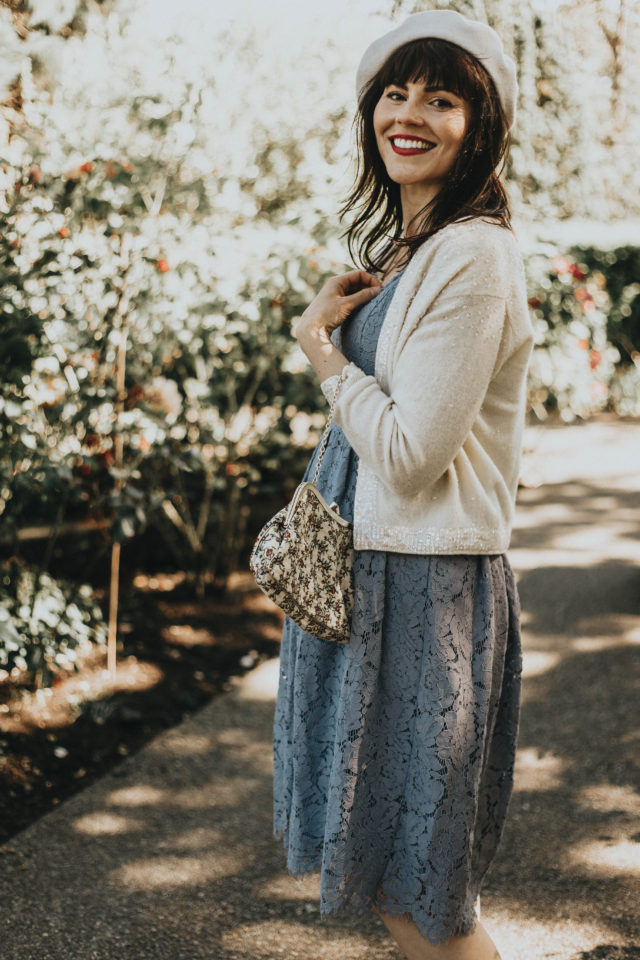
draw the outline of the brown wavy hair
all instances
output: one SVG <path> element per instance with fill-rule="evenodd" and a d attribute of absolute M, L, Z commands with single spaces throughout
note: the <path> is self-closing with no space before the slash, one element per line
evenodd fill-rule
<path fill-rule="evenodd" d="M 402 259 L 404 266 L 420 245 L 441 228 L 455 220 L 487 216 L 495 217 L 506 229 L 511 226 L 508 198 L 500 179 L 510 144 L 508 125 L 493 79 L 477 58 L 456 44 L 436 38 L 422 38 L 406 43 L 393 53 L 370 82 L 361 98 L 354 120 L 358 159 L 355 183 L 339 211 L 340 220 L 354 210 L 356 217 L 341 237 L 346 236 L 350 255 L 369 271 L 381 271 L 400 246 L 408 248 Z M 470 103 L 469 123 L 461 147 L 440 191 L 411 221 L 417 227 L 412 237 L 402 237 L 402 211 L 399 185 L 390 179 L 378 150 L 373 123 L 374 108 L 388 85 L 422 81 L 428 87 L 449 90 Z"/>

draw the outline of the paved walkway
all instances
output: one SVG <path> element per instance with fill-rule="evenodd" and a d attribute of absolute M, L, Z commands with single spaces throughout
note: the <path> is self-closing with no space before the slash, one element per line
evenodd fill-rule
<path fill-rule="evenodd" d="M 640 796 L 638 688 L 638 648 L 640 637 L 640 425 L 601 421 L 581 426 L 527 430 L 523 476 L 528 485 L 520 491 L 518 522 L 509 556 L 518 576 L 525 631 L 525 681 L 516 781 L 506 832 L 482 895 L 483 920 L 507 960 L 629 960 L 640 957 Z M 271 838 L 271 724 L 278 663 L 271 661 L 247 676 L 232 692 L 218 698 L 14 838 L 0 858 L 0 955 L 3 960 L 338 960 L 384 960 L 399 957 L 377 917 L 319 919 L 316 876 L 297 882 L 285 873 L 280 844 Z"/>

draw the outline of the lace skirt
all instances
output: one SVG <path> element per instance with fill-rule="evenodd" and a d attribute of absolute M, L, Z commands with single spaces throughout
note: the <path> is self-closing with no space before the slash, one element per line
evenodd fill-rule
<path fill-rule="evenodd" d="M 411 917 L 424 937 L 436 943 L 475 928 L 474 903 L 499 842 L 511 793 L 519 715 L 522 661 L 517 590 L 507 555 L 425 556 L 357 550 L 354 570 L 356 600 L 350 644 L 340 646 L 308 635 L 286 617 L 282 640 L 280 678 L 274 725 L 274 830 L 284 841 L 290 873 L 321 872 L 321 915 L 341 908 L 360 914 L 372 908 Z"/>

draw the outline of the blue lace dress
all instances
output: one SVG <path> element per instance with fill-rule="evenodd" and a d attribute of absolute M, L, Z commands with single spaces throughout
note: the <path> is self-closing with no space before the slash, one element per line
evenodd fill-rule
<path fill-rule="evenodd" d="M 274 721 L 274 831 L 283 841 L 291 874 L 321 871 L 321 915 L 342 908 L 357 914 L 377 910 L 410 915 L 423 936 L 436 943 L 475 928 L 474 903 L 500 840 L 511 791 L 518 725 L 522 663 L 517 590 L 506 555 L 422 555 L 365 550 L 354 552 L 355 605 L 350 643 L 342 645 L 315 638 L 286 618 L 282 635 L 279 687 Z M 337 500 L 342 516 L 352 521 L 358 458 L 338 425 L 333 423 L 317 483 L 327 501 Z M 368 374 L 373 374 L 378 334 L 400 274 L 396 275 L 372 301 L 355 311 L 343 325 L 342 351 Z M 318 453 L 316 448 L 303 477 L 312 480 Z"/>

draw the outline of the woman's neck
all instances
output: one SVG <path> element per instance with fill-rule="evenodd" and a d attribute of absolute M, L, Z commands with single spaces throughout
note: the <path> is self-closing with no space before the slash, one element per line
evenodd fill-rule
<path fill-rule="evenodd" d="M 404 238 L 414 235 L 417 231 L 416 224 L 411 222 L 426 207 L 430 205 L 439 192 L 441 185 L 431 185 L 427 188 L 418 184 L 400 184 L 400 197 L 402 212 L 403 227 L 402 234 Z"/>

